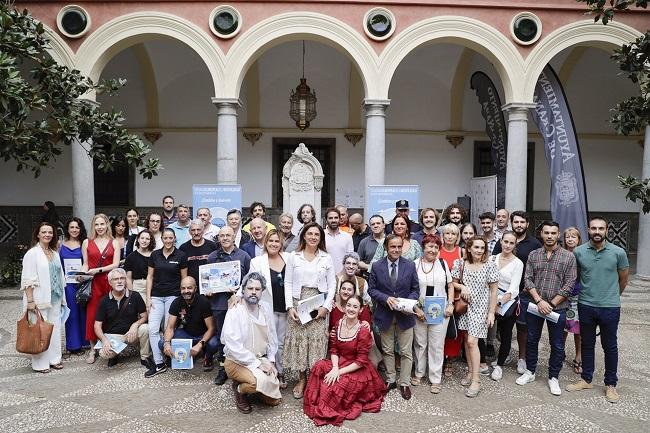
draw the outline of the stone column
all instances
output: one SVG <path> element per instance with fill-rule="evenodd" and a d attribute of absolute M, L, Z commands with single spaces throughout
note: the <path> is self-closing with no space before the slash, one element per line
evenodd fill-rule
<path fill-rule="evenodd" d="M 72 193 L 73 215 L 82 219 L 88 229 L 95 212 L 94 177 L 93 160 L 89 155 L 87 150 L 92 146 L 92 143 L 75 140 L 71 146 L 72 180 Z M 95 94 L 84 95 L 84 100 L 95 104 Z"/>
<path fill-rule="evenodd" d="M 526 210 L 527 174 L 527 128 L 528 110 L 535 107 L 535 104 L 515 103 L 508 103 L 501 108 L 507 112 L 508 126 L 507 161 L 505 203 L 507 209 L 511 212 L 517 210 Z"/>
<path fill-rule="evenodd" d="M 636 271 L 637 276 L 644 279 L 650 280 L 650 214 L 645 214 L 641 211 L 639 214 L 639 224 Z M 650 177 L 650 125 L 646 125 L 645 134 L 642 173 L 641 178 L 644 179 Z"/>
<path fill-rule="evenodd" d="M 365 162 L 365 184 L 364 195 L 366 198 L 365 202 L 364 217 L 366 220 L 370 217 L 369 212 L 367 196 L 368 186 L 373 185 L 383 185 L 385 182 L 385 113 L 390 103 L 390 100 L 381 100 L 365 99 L 364 104 L 366 119 Z"/>
<path fill-rule="evenodd" d="M 237 110 L 241 106 L 241 102 L 235 98 L 219 98 L 213 97 L 212 101 L 217 108 L 217 183 L 222 184 L 237 184 Z"/>

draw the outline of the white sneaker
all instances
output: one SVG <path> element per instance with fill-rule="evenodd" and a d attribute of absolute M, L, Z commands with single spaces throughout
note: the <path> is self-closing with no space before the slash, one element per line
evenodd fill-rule
<path fill-rule="evenodd" d="M 516 379 L 516 384 L 518 385 L 522 385 L 522 386 L 532 382 L 535 381 L 535 374 L 529 371 L 530 370 L 525 370 L 525 371 L 520 377 Z"/>
<path fill-rule="evenodd" d="M 527 367 L 526 362 L 525 360 L 520 358 L 517 363 L 517 373 L 519 374 L 523 374 L 527 371 Z"/>
<path fill-rule="evenodd" d="M 502 369 L 499 365 L 495 366 L 491 374 L 491 379 L 495 381 L 498 381 L 502 379 Z"/>
<path fill-rule="evenodd" d="M 552 378 L 548 380 L 548 384 L 551 394 L 558 396 L 562 395 L 561 394 L 561 389 L 557 378 Z"/>

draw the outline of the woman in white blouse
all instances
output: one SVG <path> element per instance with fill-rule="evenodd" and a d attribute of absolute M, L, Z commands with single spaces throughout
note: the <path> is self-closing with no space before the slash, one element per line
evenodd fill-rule
<path fill-rule="evenodd" d="M 501 242 L 502 252 L 493 257 L 499 271 L 499 277 L 497 301 L 497 311 L 496 318 L 498 322 L 498 329 L 500 341 L 500 346 L 496 365 L 491 374 L 491 378 L 496 381 L 502 379 L 502 369 L 511 347 L 512 331 L 517 316 L 519 287 L 524 269 L 523 262 L 515 256 L 514 251 L 517 239 L 515 233 L 511 231 L 507 231 L 502 235 Z"/>
<path fill-rule="evenodd" d="M 415 376 L 411 380 L 412 386 L 420 385 L 428 364 L 428 378 L 431 384 L 430 389 L 431 393 L 438 394 L 441 390 L 442 372 L 444 357 L 444 345 L 449 318 L 453 313 L 454 288 L 450 272 L 444 260 L 439 260 L 439 253 L 442 243 L 438 236 L 428 234 L 422 239 L 423 256 L 415 261 L 418 276 L 420 291 L 420 300 L 423 305 L 425 296 L 445 297 L 446 305 L 444 312 L 444 321 L 440 324 L 427 325 L 424 312 L 416 306 L 415 311 L 418 319 L 414 331 L 414 353 L 416 360 Z"/>
<path fill-rule="evenodd" d="M 288 314 L 288 319 L 283 356 L 283 362 L 285 370 L 299 373 L 299 379 L 293 390 L 294 398 L 302 398 L 306 382 L 306 373 L 317 361 L 325 357 L 328 342 L 327 321 L 327 315 L 332 308 L 336 285 L 336 277 L 331 256 L 326 252 L 324 231 L 317 223 L 312 222 L 305 225 L 300 234 L 298 249 L 290 254 L 287 261 L 285 279 L 285 302 Z M 302 325 L 297 310 L 297 302 L 320 294 L 325 294 L 325 303 L 313 313 L 314 319 Z"/>
<path fill-rule="evenodd" d="M 62 306 L 67 304 L 64 293 L 65 277 L 60 258 L 56 248 L 58 241 L 56 228 L 50 222 L 42 222 L 34 232 L 32 240 L 32 248 L 24 255 L 20 289 L 23 293 L 23 309 L 33 311 L 38 308 L 44 319 L 50 322 L 54 325 L 48 349 L 40 354 L 32 355 L 32 368 L 35 372 L 44 373 L 49 373 L 51 368 L 59 370 L 63 368 L 62 362 L 61 323 L 60 319 Z"/>

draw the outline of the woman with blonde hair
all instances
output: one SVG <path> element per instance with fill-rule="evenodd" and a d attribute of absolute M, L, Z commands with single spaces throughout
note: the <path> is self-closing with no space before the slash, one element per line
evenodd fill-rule
<path fill-rule="evenodd" d="M 97 354 L 94 348 L 97 338 L 94 331 L 94 325 L 97 308 L 101 299 L 110 292 L 111 288 L 108 281 L 108 272 L 119 266 L 120 258 L 120 249 L 118 243 L 113 238 L 109 218 L 104 214 L 98 214 L 93 217 L 88 238 L 82 244 L 83 265 L 81 270 L 93 276 L 91 297 L 87 303 L 86 322 L 86 338 L 91 344 L 86 362 L 90 364 L 95 362 Z"/>
<path fill-rule="evenodd" d="M 579 278 L 577 278 L 574 287 L 569 298 L 569 307 L 566 313 L 566 321 L 564 335 L 564 342 L 566 343 L 568 333 L 574 334 L 575 356 L 571 364 L 575 374 L 582 374 L 581 340 L 578 311 L 578 297 L 581 287 Z M 575 227 L 569 227 L 563 231 L 563 244 L 564 248 L 571 252 L 582 243 L 580 231 Z"/>
<path fill-rule="evenodd" d="M 441 238 L 442 244 L 439 250 L 438 257 L 446 263 L 448 269 L 452 269 L 455 261 L 462 257 L 461 250 L 459 245 L 460 239 L 460 230 L 456 224 L 451 223 L 444 225 L 441 229 Z M 459 332 L 457 338 L 446 338 L 444 348 L 445 361 L 444 370 L 444 376 L 450 378 L 453 373 L 453 359 L 460 357 L 463 341 L 462 336 Z"/>

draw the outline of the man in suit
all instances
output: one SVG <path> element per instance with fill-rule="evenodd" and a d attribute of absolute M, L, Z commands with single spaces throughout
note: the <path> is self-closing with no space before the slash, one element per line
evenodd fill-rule
<path fill-rule="evenodd" d="M 416 268 L 413 261 L 401 257 L 403 244 L 403 239 L 393 234 L 388 234 L 384 240 L 384 247 L 388 255 L 373 264 L 369 281 L 368 292 L 376 306 L 374 320 L 380 331 L 384 362 L 386 366 L 386 380 L 387 390 L 397 388 L 394 352 L 394 340 L 396 335 L 398 340 L 400 349 L 401 370 L 399 381 L 400 392 L 403 398 L 408 401 L 411 397 L 410 381 L 413 358 L 412 357 L 413 329 L 415 325 L 415 317 L 413 312 L 399 311 L 399 305 L 398 298 L 405 298 L 417 300 L 419 296 L 419 284 Z"/>
<path fill-rule="evenodd" d="M 258 217 L 253 219 L 250 224 L 250 228 L 252 239 L 248 242 L 239 247 L 248 254 L 252 258 L 262 255 L 264 252 L 264 238 L 267 231 L 267 227 L 266 223 L 263 219 Z"/>

